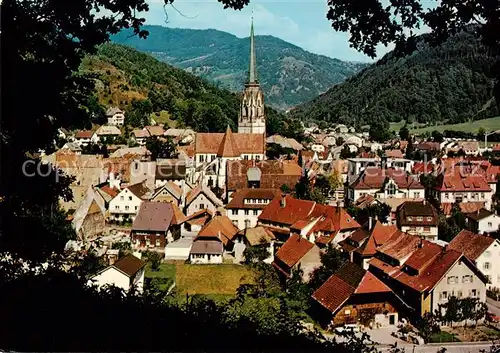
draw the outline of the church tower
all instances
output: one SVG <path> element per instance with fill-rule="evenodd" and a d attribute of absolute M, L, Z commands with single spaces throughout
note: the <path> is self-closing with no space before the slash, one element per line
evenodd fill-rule
<path fill-rule="evenodd" d="M 245 86 L 242 99 L 238 122 L 238 133 L 250 133 L 263 134 L 266 130 L 266 122 L 264 108 L 264 96 L 257 79 L 256 62 L 254 39 L 253 17 L 252 19 L 250 37 L 250 59 L 248 80 Z"/>

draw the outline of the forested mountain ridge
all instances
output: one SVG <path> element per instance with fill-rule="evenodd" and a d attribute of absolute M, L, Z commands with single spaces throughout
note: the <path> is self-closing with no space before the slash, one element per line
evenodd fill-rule
<path fill-rule="evenodd" d="M 427 123 L 442 122 L 455 123 L 485 118 L 500 115 L 493 93 L 494 79 L 491 70 L 496 60 L 473 34 L 464 32 L 449 39 L 440 46 L 431 47 L 421 41 L 418 45 L 418 49 L 410 55 L 402 58 L 396 57 L 392 52 L 387 54 L 379 61 L 309 102 L 297 107 L 291 111 L 291 116 L 304 120 L 338 122 L 358 125 L 369 124 L 377 120 L 394 121 L 406 120 Z"/>
<path fill-rule="evenodd" d="M 95 86 L 95 95 L 89 105 L 90 110 L 102 116 L 103 110 L 112 106 L 117 106 L 125 110 L 128 123 L 134 126 L 147 125 L 150 114 L 157 113 L 171 125 L 191 127 L 197 131 L 224 131 L 229 124 L 234 130 L 237 126 L 240 103 L 240 95 L 218 88 L 199 77 L 160 61 L 149 55 L 129 47 L 115 44 L 105 44 L 100 46 L 96 55 L 86 57 L 83 61 L 81 67 L 81 72 L 94 78 Z M 266 106 L 266 112 L 268 123 L 268 132 L 272 134 L 283 128 L 284 115 Z"/>
<path fill-rule="evenodd" d="M 123 31 L 111 38 L 114 42 L 130 46 L 144 52 L 150 53 L 158 59 L 184 69 L 234 92 L 242 92 L 248 71 L 250 44 L 248 38 L 240 38 L 228 33 L 211 29 L 207 30 L 178 29 L 159 26 L 144 26 L 149 33 L 147 40 L 131 36 L 129 31 Z M 368 65 L 367 64 L 347 62 L 308 52 L 299 47 L 275 37 L 267 36 L 255 36 L 258 77 L 265 94 L 266 104 L 282 109 L 286 109 L 309 100 L 326 91 L 333 85 L 343 81 Z"/>

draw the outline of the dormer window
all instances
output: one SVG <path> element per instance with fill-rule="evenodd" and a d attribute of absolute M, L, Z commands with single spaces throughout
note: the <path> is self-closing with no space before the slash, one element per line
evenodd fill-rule
<path fill-rule="evenodd" d="M 429 222 L 432 221 L 432 217 L 427 217 L 427 221 Z"/>
<path fill-rule="evenodd" d="M 417 221 L 419 221 L 419 222 L 423 221 L 423 217 L 419 216 L 418 218 L 417 216 Z"/>
<path fill-rule="evenodd" d="M 408 218 L 407 216 L 407 221 L 412 221 L 413 219 L 410 215 Z"/>

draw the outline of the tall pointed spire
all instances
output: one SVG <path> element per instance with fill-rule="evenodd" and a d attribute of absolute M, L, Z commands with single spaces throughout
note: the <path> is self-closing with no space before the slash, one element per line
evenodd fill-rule
<path fill-rule="evenodd" d="M 250 42 L 250 55 L 249 76 L 249 82 L 247 83 L 257 83 L 256 61 L 255 51 L 254 38 L 253 15 L 252 17 L 251 23 Z"/>

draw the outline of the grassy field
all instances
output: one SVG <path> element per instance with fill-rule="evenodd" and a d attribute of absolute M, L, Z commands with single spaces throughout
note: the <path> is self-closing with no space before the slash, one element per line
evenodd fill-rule
<path fill-rule="evenodd" d="M 454 335 L 450 333 L 445 331 L 441 331 L 440 333 L 434 334 L 430 337 L 430 343 L 434 343 L 451 342 L 460 342 L 460 340 Z"/>
<path fill-rule="evenodd" d="M 426 131 L 431 132 L 435 130 L 442 132 L 446 130 L 464 131 L 467 132 L 477 133 L 480 128 L 484 128 L 487 132 L 491 131 L 500 130 L 500 116 L 492 118 L 457 124 L 448 124 L 432 126 L 410 129 L 412 133 L 419 134 L 426 132 Z M 404 124 L 404 122 L 399 122 L 397 123 L 391 123 L 390 129 L 393 131 L 398 131 Z"/>
<path fill-rule="evenodd" d="M 177 265 L 176 274 L 176 290 L 179 295 L 184 296 L 187 294 L 199 294 L 223 296 L 234 296 L 238 287 L 244 283 L 250 283 L 253 279 L 253 272 L 246 267 L 239 265 L 226 264 L 220 265 L 195 265 L 183 264 Z"/>
<path fill-rule="evenodd" d="M 172 264 L 162 263 L 159 271 L 152 271 L 150 262 L 149 264 L 148 262 L 145 273 L 145 278 L 159 278 L 164 279 L 160 285 L 160 289 L 168 289 L 175 279 L 176 273 L 176 265 Z"/>

